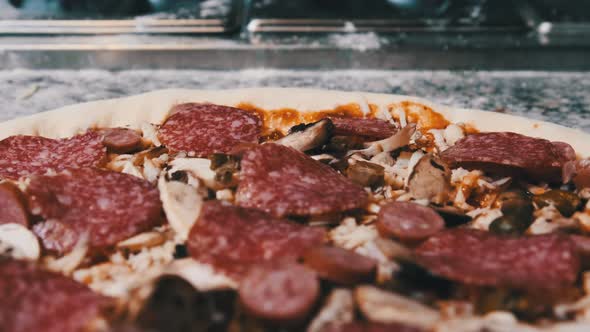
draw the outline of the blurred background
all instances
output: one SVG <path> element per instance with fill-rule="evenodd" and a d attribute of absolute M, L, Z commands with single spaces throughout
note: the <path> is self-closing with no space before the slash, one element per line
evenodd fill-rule
<path fill-rule="evenodd" d="M 587 75 L 590 68 L 590 0 L 242 0 L 0 0 L 0 82 L 5 88 L 0 90 L 0 120 L 80 101 L 124 95 L 159 88 L 225 88 L 251 86 L 297 86 L 412 94 L 458 105 L 514 113 L 589 129 L 590 82 Z"/>

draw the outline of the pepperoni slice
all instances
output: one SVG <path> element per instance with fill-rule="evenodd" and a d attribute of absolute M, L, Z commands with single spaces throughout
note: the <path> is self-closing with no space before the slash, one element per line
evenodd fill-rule
<path fill-rule="evenodd" d="M 493 132 L 491 133 L 481 133 L 469 135 L 461 139 L 453 146 L 441 153 L 441 158 L 453 167 L 462 167 L 470 169 L 481 169 L 488 172 L 514 175 L 523 174 L 534 180 L 556 182 L 561 181 L 561 168 L 575 153 L 570 146 L 562 142 L 553 143 L 543 139 L 530 137 L 510 132 Z"/>
<path fill-rule="evenodd" d="M 352 285 L 363 282 L 369 282 L 374 278 L 377 267 L 377 262 L 372 259 L 342 248 L 325 246 L 311 248 L 303 255 L 305 264 L 317 272 L 320 277 L 343 285 Z"/>
<path fill-rule="evenodd" d="M 239 205 L 246 207 L 258 208 L 278 217 L 287 216 L 304 216 L 336 213 L 362 207 L 367 203 L 368 199 L 367 193 L 359 186 L 337 172 L 329 166 L 315 160 L 301 152 L 285 146 L 269 143 L 250 150 L 244 154 L 241 164 L 241 180 L 238 187 L 236 200 Z"/>
<path fill-rule="evenodd" d="M 245 311 L 255 317 L 275 323 L 284 324 L 292 324 L 303 320 L 308 316 L 319 296 L 320 288 L 316 274 L 299 264 L 274 264 L 270 265 L 254 267 L 246 275 L 239 288 L 239 300 Z"/>
<path fill-rule="evenodd" d="M 135 131 L 127 128 L 110 128 L 105 131 L 103 140 L 103 144 L 107 147 L 108 151 L 120 154 L 130 153 L 138 151 L 142 148 L 142 138 L 140 134 Z"/>
<path fill-rule="evenodd" d="M 378 140 L 387 138 L 395 134 L 397 130 L 394 126 L 387 121 L 375 118 L 343 118 L 335 117 L 331 119 L 334 126 L 334 135 L 347 136 L 360 136 L 365 138 Z"/>
<path fill-rule="evenodd" d="M 424 332 L 424 330 L 414 327 L 410 327 L 398 324 L 392 323 L 388 324 L 368 322 L 359 322 L 357 321 L 344 324 L 338 325 L 333 324 L 328 328 L 326 332 Z"/>
<path fill-rule="evenodd" d="M 586 188 L 590 188 L 590 159 L 581 159 L 583 160 L 570 161 L 565 164 L 563 168 L 563 177 L 564 183 L 573 182 L 577 189 L 580 190 Z"/>
<path fill-rule="evenodd" d="M 0 141 L 0 178 L 16 179 L 34 174 L 43 174 L 50 170 L 59 171 L 68 167 L 102 166 L 106 161 L 106 150 L 102 143 L 102 137 L 99 133 L 90 131 L 84 134 L 65 139 L 56 140 L 37 136 L 12 136 Z"/>
<path fill-rule="evenodd" d="M 173 154 L 182 151 L 187 152 L 189 156 L 205 157 L 213 153 L 228 153 L 237 145 L 241 143 L 258 143 L 261 130 L 262 122 L 256 115 L 237 108 L 208 104 L 187 103 L 178 105 L 173 108 L 172 114 L 159 129 L 159 138 Z"/>
<path fill-rule="evenodd" d="M 42 270 L 33 265 L 22 261 L 2 260 L 0 264 L 0 323 L 0 330 L 10 332 L 28 332 L 32 331 L 47 332 L 76 332 L 84 330 L 92 324 L 94 320 L 100 317 L 105 309 L 111 305 L 111 300 L 94 293 L 84 285 L 58 274 Z"/>
<path fill-rule="evenodd" d="M 0 224 L 16 223 L 28 227 L 29 223 L 29 215 L 26 206 L 26 199 L 18 187 L 10 182 L 2 182 L 0 185 Z"/>
<path fill-rule="evenodd" d="M 93 247 L 107 247 L 136 234 L 150 229 L 161 223 L 161 214 L 162 208 L 157 189 L 148 182 L 127 174 L 91 168 L 66 169 L 56 175 L 38 176 L 32 177 L 26 192 L 31 213 L 45 220 L 34 225 L 32 230 L 41 238 L 45 248 L 61 253 L 68 251 L 80 240 L 86 237 L 89 245 Z"/>
<path fill-rule="evenodd" d="M 415 203 L 407 202 L 391 202 L 381 208 L 376 224 L 378 231 L 382 236 L 395 238 L 405 242 L 412 243 L 423 240 L 441 231 L 445 226 L 444 219 L 432 209 Z"/>
<path fill-rule="evenodd" d="M 465 284 L 485 286 L 497 286 L 523 290 L 531 292 L 544 292 L 553 293 L 573 284 L 576 280 L 580 269 L 580 262 L 576 246 L 567 236 L 559 234 L 540 235 L 516 238 L 496 235 L 483 231 L 456 228 L 440 232 L 429 238 L 418 247 L 415 252 L 418 263 L 433 273 Z"/>
<path fill-rule="evenodd" d="M 199 218 L 191 230 L 188 241 L 188 249 L 192 257 L 202 262 L 211 264 L 216 268 L 238 278 L 244 274 L 250 266 L 276 259 L 293 260 L 301 256 L 306 249 L 313 246 L 321 245 L 324 241 L 325 231 L 319 228 L 302 225 L 292 222 L 275 218 L 259 210 L 242 208 L 216 201 L 207 201 L 203 206 Z"/>

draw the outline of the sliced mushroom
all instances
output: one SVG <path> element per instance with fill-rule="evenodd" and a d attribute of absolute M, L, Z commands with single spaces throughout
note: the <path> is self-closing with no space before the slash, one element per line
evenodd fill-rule
<path fill-rule="evenodd" d="M 193 187 L 199 187 L 199 180 L 207 187 L 217 189 L 216 177 L 216 173 L 211 168 L 211 162 L 209 159 L 201 158 L 177 158 L 169 163 L 169 168 L 167 171 L 168 178 L 174 179 L 180 176 L 185 178 L 186 182 Z"/>
<path fill-rule="evenodd" d="M 205 291 L 221 289 L 237 289 L 237 283 L 225 275 L 217 273 L 210 265 L 200 263 L 191 258 L 175 260 L 168 266 L 164 272 L 166 274 L 179 276 L 190 283 L 194 288 L 200 291 Z"/>
<path fill-rule="evenodd" d="M 338 326 L 354 321 L 354 305 L 352 291 L 345 289 L 334 289 L 327 298 L 325 303 L 317 315 L 310 324 L 306 332 L 320 332 L 325 331 L 328 327 Z"/>
<path fill-rule="evenodd" d="M 183 240 L 187 239 L 190 230 L 200 214 L 202 203 L 202 198 L 194 187 L 179 181 L 167 181 L 162 175 L 158 182 L 158 187 L 160 196 L 167 219 L 172 228 L 179 236 Z"/>
<path fill-rule="evenodd" d="M 124 249 L 132 251 L 140 251 L 145 248 L 149 248 L 157 246 L 162 244 L 166 241 L 166 237 L 162 233 L 153 231 L 151 232 L 147 232 L 141 233 L 132 237 L 117 243 L 117 248 Z"/>
<path fill-rule="evenodd" d="M 426 199 L 436 204 L 442 204 L 448 199 L 451 188 L 450 182 L 451 172 L 447 166 L 442 161 L 431 154 L 424 155 L 415 166 L 408 182 L 408 188 L 411 195 L 417 199 Z"/>
<path fill-rule="evenodd" d="M 237 157 L 231 155 L 221 154 L 214 154 L 209 157 L 211 161 L 210 167 L 215 173 L 215 188 L 216 190 L 228 188 L 232 188 L 236 187 L 238 183 L 239 161 Z"/>
<path fill-rule="evenodd" d="M 288 146 L 303 152 L 319 147 L 327 143 L 331 136 L 334 126 L 330 119 L 323 119 L 319 121 L 301 128 L 291 128 L 289 135 L 288 135 L 274 142 L 274 143 Z"/>
<path fill-rule="evenodd" d="M 8 256 L 16 259 L 37 260 L 40 255 L 40 246 L 37 237 L 26 227 L 20 224 L 10 223 L 0 225 L 0 256 Z"/>
<path fill-rule="evenodd" d="M 371 157 L 383 152 L 390 152 L 402 147 L 407 146 L 410 142 L 412 137 L 416 131 L 416 124 L 409 124 L 403 128 L 390 137 L 382 140 L 370 142 L 364 144 L 365 149 L 361 150 L 353 150 L 348 152 L 348 155 L 351 155 L 355 153 L 360 153 L 366 156 Z"/>
<path fill-rule="evenodd" d="M 382 290 L 373 286 L 365 285 L 356 288 L 354 292 L 355 299 L 360 310 L 364 317 L 370 321 L 380 323 L 397 323 L 419 328 L 430 329 L 439 321 L 440 317 L 438 311 L 415 301 L 393 293 Z"/>
<path fill-rule="evenodd" d="M 370 187 L 377 186 L 382 184 L 384 180 L 384 167 L 374 163 L 366 161 L 351 158 L 348 163 L 348 166 L 345 172 L 346 176 L 354 182 L 364 187 Z"/>

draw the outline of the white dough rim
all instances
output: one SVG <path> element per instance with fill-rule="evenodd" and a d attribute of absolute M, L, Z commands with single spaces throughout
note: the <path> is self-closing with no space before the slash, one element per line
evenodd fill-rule
<path fill-rule="evenodd" d="M 433 103 L 421 98 L 399 95 L 298 88 L 250 88 L 227 90 L 202 90 L 174 89 L 160 90 L 128 97 L 81 103 L 0 123 L 0 140 L 12 135 L 38 135 L 51 138 L 69 137 L 92 127 L 118 127 L 125 126 L 139 130 L 144 122 L 160 124 L 165 120 L 169 111 L 173 105 L 186 102 L 205 102 L 229 106 L 236 106 L 242 103 L 247 103 L 265 110 L 273 110 L 289 108 L 304 112 L 312 112 L 329 110 L 344 105 L 355 103 L 359 105 L 364 113 L 369 113 L 369 103 L 386 110 L 388 105 L 405 101 L 411 101 L 426 105 L 444 116 L 452 123 L 465 122 L 482 131 L 511 131 L 531 136 L 544 138 L 553 141 L 563 141 L 572 145 L 580 157 L 590 157 L 590 135 L 582 131 L 550 123 L 517 116 L 485 111 L 452 107 Z"/>

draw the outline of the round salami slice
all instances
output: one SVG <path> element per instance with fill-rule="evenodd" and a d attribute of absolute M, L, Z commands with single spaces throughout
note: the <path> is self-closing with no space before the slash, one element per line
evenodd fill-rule
<path fill-rule="evenodd" d="M 316 274 L 299 264 L 286 264 L 282 263 L 255 267 L 250 270 L 240 284 L 239 293 L 240 302 L 245 311 L 255 317 L 278 324 L 292 324 L 303 320 L 308 316 L 319 296 L 320 287 Z"/>
<path fill-rule="evenodd" d="M 258 208 L 278 217 L 287 216 L 302 216 L 330 214 L 363 207 L 368 202 L 368 196 L 362 187 L 352 182 L 327 165 L 323 164 L 300 152 L 288 147 L 269 143 L 250 150 L 244 154 L 241 164 L 241 180 L 238 186 L 236 199 L 238 204 L 245 207 Z"/>
<path fill-rule="evenodd" d="M 460 140 L 453 146 L 441 153 L 441 158 L 453 167 L 462 167 L 470 169 L 480 169 L 494 173 L 509 174 L 523 174 L 534 180 L 554 182 L 560 182 L 562 167 L 575 153 L 571 147 L 565 143 L 559 142 L 553 143 L 543 139 L 530 137 L 510 132 L 493 132 L 489 133 L 481 133 L 469 135 Z"/>
<path fill-rule="evenodd" d="M 120 154 L 130 153 L 138 151 L 142 148 L 142 138 L 140 134 L 135 131 L 127 128 L 111 128 L 104 131 L 103 144 L 107 147 L 108 151 Z"/>
<path fill-rule="evenodd" d="M 90 131 L 84 134 L 65 139 L 56 140 L 37 136 L 12 136 L 0 141 L 0 178 L 16 179 L 34 174 L 43 174 L 50 170 L 59 171 L 68 167 L 87 167 L 91 166 L 98 167 L 103 165 L 106 161 L 106 150 L 102 143 L 102 135 L 96 132 Z"/>
<path fill-rule="evenodd" d="M 0 224 L 16 223 L 28 227 L 29 223 L 29 215 L 26 206 L 26 200 L 23 194 L 17 186 L 9 182 L 2 182 L 0 185 L 0 212 Z"/>
<path fill-rule="evenodd" d="M 372 259 L 342 248 L 325 246 L 310 248 L 304 255 L 304 260 L 305 264 L 317 272 L 320 277 L 337 283 L 343 285 L 352 285 L 364 282 L 371 282 L 375 275 L 377 267 L 377 262 Z"/>
<path fill-rule="evenodd" d="M 543 292 L 554 293 L 572 284 L 576 281 L 580 267 L 580 261 L 576 246 L 567 236 L 559 234 L 540 235 L 516 238 L 496 235 L 483 231 L 457 228 L 443 231 L 429 238 L 418 247 L 415 252 L 418 263 L 433 273 L 466 284 L 488 286 L 497 286 L 528 291 L 532 293 Z"/>
<path fill-rule="evenodd" d="M 349 118 L 331 117 L 331 119 L 334 126 L 333 134 L 339 136 L 358 136 L 370 139 L 378 140 L 387 138 L 395 134 L 397 130 L 394 126 L 387 121 L 375 118 Z"/>
<path fill-rule="evenodd" d="M 413 243 L 423 240 L 435 234 L 444 229 L 445 225 L 444 219 L 432 209 L 415 203 L 407 202 L 391 202 L 382 207 L 380 210 L 376 224 L 378 230 L 381 235 L 385 237 L 392 237 L 404 242 Z"/>
<path fill-rule="evenodd" d="M 188 241 L 188 249 L 192 257 L 202 262 L 212 264 L 215 268 L 238 278 L 251 266 L 271 260 L 293 260 L 301 256 L 306 249 L 313 246 L 321 245 L 324 241 L 325 231 L 320 228 L 301 225 L 293 222 L 274 218 L 262 211 L 254 209 L 241 208 L 217 201 L 209 201 L 204 204 L 198 219 L 191 230 Z"/>
<path fill-rule="evenodd" d="M 14 332 L 28 332 L 32 331 L 47 332 L 76 332 L 86 330 L 94 321 L 102 316 L 104 311 L 112 304 L 111 300 L 94 293 L 84 285 L 58 274 L 42 270 L 26 262 L 10 260 L 1 260 L 0 265 L 0 299 L 0 330 Z"/>
<path fill-rule="evenodd" d="M 171 115 L 160 128 L 158 134 L 161 141 L 172 153 L 183 151 L 187 152 L 189 156 L 204 157 L 214 153 L 228 153 L 237 145 L 241 143 L 258 143 L 262 124 L 261 120 L 254 114 L 235 108 L 210 104 L 187 103 L 175 106 Z"/>
<path fill-rule="evenodd" d="M 107 247 L 136 234 L 150 229 L 162 222 L 161 214 L 162 208 L 157 189 L 148 182 L 127 174 L 92 168 L 81 168 L 77 169 L 67 169 L 55 175 L 36 176 L 32 178 L 26 192 L 31 213 L 44 219 L 33 226 L 33 231 L 40 237 L 45 248 L 60 253 L 66 252 L 73 248 L 78 241 L 87 241 L 91 247 Z"/>

